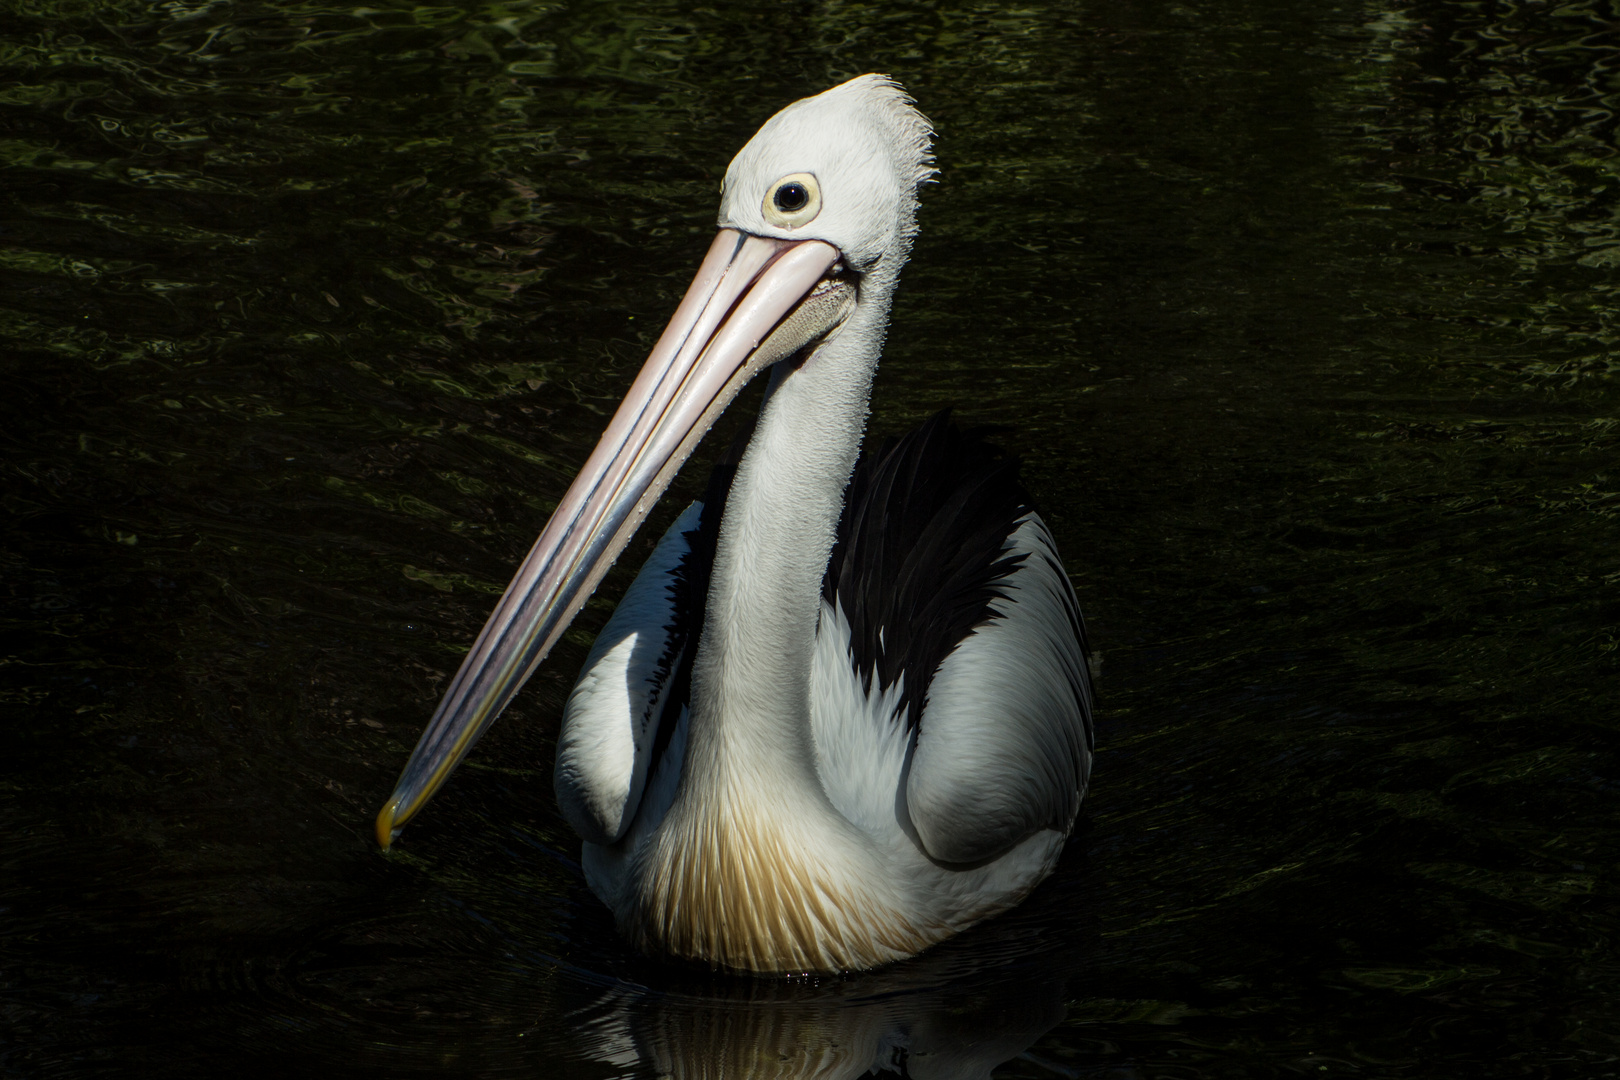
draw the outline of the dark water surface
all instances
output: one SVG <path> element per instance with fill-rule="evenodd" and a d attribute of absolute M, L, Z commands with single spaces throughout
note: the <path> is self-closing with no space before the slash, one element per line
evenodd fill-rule
<path fill-rule="evenodd" d="M 1609 2 L 1202 0 L 1061 5 L 471 3 L 451 5 L 10 0 L 0 21 L 0 320 L 4 721 L 0 729 L 0 1072 L 7 1076 L 449 1075 L 858 1075 L 880 1060 L 915 1077 L 1599 1076 L 1620 1073 L 1620 391 L 1616 288 L 1620 262 L 1620 12 Z M 780 105 L 865 70 L 892 71 L 938 123 L 942 182 L 928 190 L 874 403 L 873 429 L 891 432 L 953 402 L 967 420 L 1003 424 L 1056 531 L 1103 657 L 1094 790 L 1058 873 L 1022 908 L 912 962 L 848 978 L 761 982 L 651 963 L 629 954 L 582 880 L 549 780 L 565 690 L 630 570 L 622 566 L 511 712 L 389 857 L 370 840 L 371 821 L 463 651 L 623 391 L 711 237 L 719 176 L 734 150 Z M 724 426 L 653 520 L 658 531 L 698 486 Z"/>

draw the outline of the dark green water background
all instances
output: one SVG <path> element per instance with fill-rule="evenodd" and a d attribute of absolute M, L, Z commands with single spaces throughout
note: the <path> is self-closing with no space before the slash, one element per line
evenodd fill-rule
<path fill-rule="evenodd" d="M 858 1075 L 878 1059 L 917 1077 L 1599 1076 L 1620 1073 L 1620 543 L 1620 155 L 1620 12 L 1609 2 L 1190 0 L 1006 6 L 984 3 L 472 3 L 451 5 L 7 0 L 0 16 L 0 453 L 3 721 L 0 731 L 0 1075 L 121 1075 Z M 938 124 L 941 183 L 928 189 L 874 402 L 873 429 L 892 432 L 951 402 L 968 421 L 1003 424 L 1056 531 L 1100 651 L 1100 749 L 1091 797 L 1057 874 L 1023 908 L 915 961 L 861 976 L 771 983 L 654 964 L 629 954 L 582 880 L 549 784 L 562 697 L 629 571 L 621 566 L 513 710 L 389 857 L 370 840 L 371 821 L 463 651 L 624 390 L 711 236 L 719 177 L 734 150 L 780 105 L 867 69 L 894 73 Z M 700 483 L 713 439 L 652 524 L 659 530 Z"/>

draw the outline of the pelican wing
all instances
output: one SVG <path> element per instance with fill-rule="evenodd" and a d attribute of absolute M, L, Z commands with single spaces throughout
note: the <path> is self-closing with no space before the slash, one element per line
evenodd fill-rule
<path fill-rule="evenodd" d="M 559 806 L 564 816 L 584 840 L 605 845 L 615 843 L 628 829 L 638 807 L 657 745 L 660 722 L 680 679 L 676 678 L 685 656 L 696 644 L 694 611 L 690 601 L 693 546 L 705 505 L 694 501 L 665 533 L 594 643 L 567 703 L 557 747 L 555 785 Z"/>
<path fill-rule="evenodd" d="M 1018 564 L 995 585 L 998 595 L 987 604 L 992 615 L 959 643 L 934 674 L 906 781 L 906 806 L 919 839 L 931 856 L 943 862 L 971 863 L 997 856 L 1041 828 L 1068 833 L 1088 784 L 1093 747 L 1092 703 L 1083 626 L 1073 591 L 1045 524 L 1033 512 L 1022 519 L 1002 550 Z"/>
<path fill-rule="evenodd" d="M 692 503 L 666 532 L 596 640 L 567 703 L 558 743 L 554 781 L 560 810 L 583 840 L 602 845 L 615 844 L 631 828 L 649 777 L 668 744 L 690 692 L 691 669 L 704 621 L 710 576 L 722 518 L 737 466 L 753 428 L 747 427 L 712 469 L 702 498 Z"/>
<path fill-rule="evenodd" d="M 902 439 L 889 441 L 856 467 L 824 586 L 825 599 L 848 621 L 851 661 L 867 690 L 898 688 L 897 713 L 916 738 L 904 784 L 904 804 L 917 839 L 932 858 L 946 863 L 972 863 L 995 857 L 1041 828 L 1068 831 L 1086 787 L 1092 754 L 1092 702 L 1082 618 L 1049 532 L 1016 477 L 1016 462 L 998 459 L 981 441 L 952 427 L 942 412 Z"/>

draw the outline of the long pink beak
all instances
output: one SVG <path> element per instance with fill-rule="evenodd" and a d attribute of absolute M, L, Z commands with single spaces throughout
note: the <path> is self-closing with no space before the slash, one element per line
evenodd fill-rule
<path fill-rule="evenodd" d="M 842 324 L 854 301 L 852 285 L 827 276 L 839 260 L 839 251 L 825 242 L 766 239 L 722 228 L 695 279 L 593 453 L 545 527 L 468 654 L 376 821 L 376 836 L 384 849 L 435 793 L 553 647 L 713 421 L 757 371 L 788 356 Z"/>

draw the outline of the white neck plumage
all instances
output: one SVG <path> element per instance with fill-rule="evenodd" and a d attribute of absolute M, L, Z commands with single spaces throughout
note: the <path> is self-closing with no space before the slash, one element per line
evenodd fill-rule
<path fill-rule="evenodd" d="M 860 304 L 842 329 L 795 369 L 774 373 L 755 434 L 739 464 L 722 521 L 699 651 L 695 660 L 681 786 L 647 855 L 649 872 L 641 878 L 639 918 L 628 928 L 651 946 L 740 968 L 777 971 L 864 967 L 918 951 L 917 930 L 894 917 L 889 878 L 880 872 L 872 843 L 831 806 L 818 777 L 810 714 L 811 665 L 821 607 L 821 587 L 848 481 L 860 449 L 873 374 L 887 321 L 890 280 L 863 283 Z"/>
<path fill-rule="evenodd" d="M 850 322 L 795 370 L 773 372 L 756 432 L 740 462 L 721 525 L 701 643 L 694 668 L 686 787 L 693 791 L 722 777 L 760 783 L 753 790 L 765 791 L 795 775 L 814 781 L 814 756 L 809 727 L 809 682 L 822 584 L 846 487 L 860 447 L 879 342 L 859 324 L 872 318 L 864 298 Z"/>

